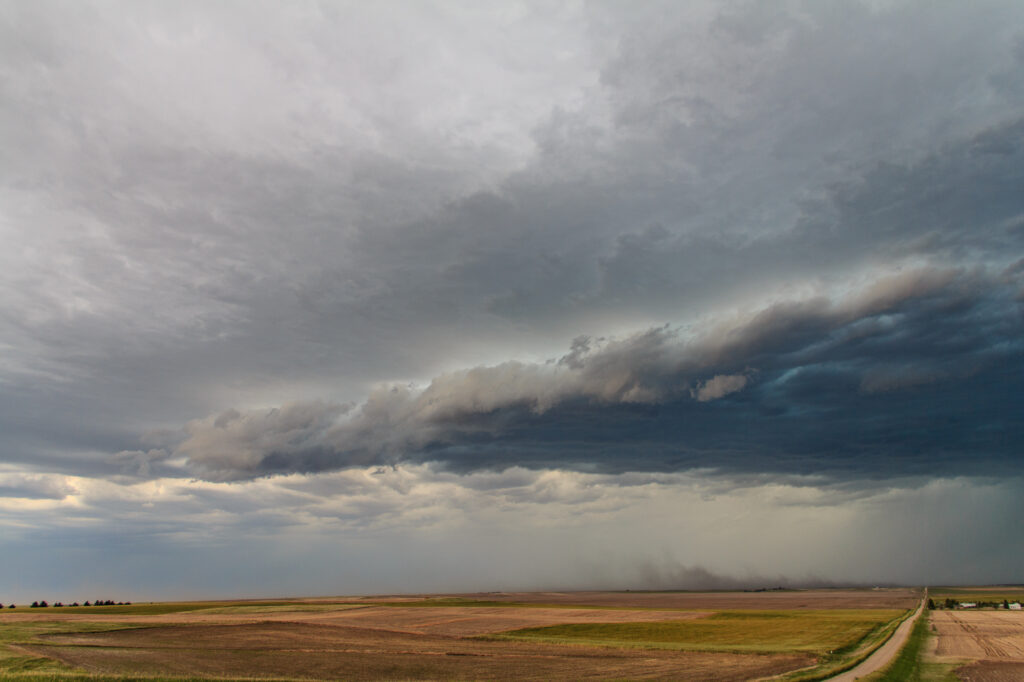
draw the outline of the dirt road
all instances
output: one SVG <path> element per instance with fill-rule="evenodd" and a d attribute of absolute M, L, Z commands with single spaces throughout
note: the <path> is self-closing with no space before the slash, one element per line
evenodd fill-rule
<path fill-rule="evenodd" d="M 854 668 L 829 679 L 829 682 L 851 682 L 882 669 L 895 657 L 902 648 L 917 620 L 921 616 L 927 597 L 926 593 L 916 612 L 901 624 L 887 641 L 866 660 Z"/>

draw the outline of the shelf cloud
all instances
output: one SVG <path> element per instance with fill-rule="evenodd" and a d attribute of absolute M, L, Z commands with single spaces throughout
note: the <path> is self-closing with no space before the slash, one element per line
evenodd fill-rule
<path fill-rule="evenodd" d="M 1021 371 L 1021 325 L 1016 276 L 924 267 L 878 279 L 833 301 L 826 297 L 784 301 L 712 324 L 704 332 L 658 327 L 620 339 L 576 338 L 567 354 L 543 363 L 510 362 L 444 373 L 423 386 L 380 386 L 360 404 L 296 403 L 243 413 L 232 410 L 188 423 L 173 455 L 185 457 L 192 473 L 215 480 L 232 480 L 281 473 L 322 471 L 348 467 L 432 461 L 467 470 L 519 466 L 562 467 L 619 471 L 667 471 L 699 468 L 851 476 L 904 475 L 928 470 L 955 475 L 973 470 L 1012 471 L 1019 428 L 1013 397 L 1013 377 Z"/>

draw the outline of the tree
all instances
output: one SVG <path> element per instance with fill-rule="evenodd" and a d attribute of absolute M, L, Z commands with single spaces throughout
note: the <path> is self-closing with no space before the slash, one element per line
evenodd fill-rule
<path fill-rule="evenodd" d="M 932 599 L 930 598 L 929 598 L 927 603 L 927 607 L 930 611 L 935 609 L 935 605 Z"/>
<path fill-rule="evenodd" d="M 1009 610 L 1009 604 L 1007 599 L 1004 599 L 1002 603 L 1003 609 Z"/>

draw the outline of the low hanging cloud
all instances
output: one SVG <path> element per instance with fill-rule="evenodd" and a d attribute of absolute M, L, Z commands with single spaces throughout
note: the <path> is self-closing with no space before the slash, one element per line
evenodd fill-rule
<path fill-rule="evenodd" d="M 692 394 L 698 401 L 703 402 L 716 399 L 743 389 L 746 385 L 749 378 L 745 375 L 716 375 L 711 379 L 701 384 Z"/>
<path fill-rule="evenodd" d="M 185 458 L 193 474 L 213 480 L 236 480 L 283 473 L 320 471 L 407 461 L 438 461 L 461 471 L 515 466 L 654 471 L 712 468 L 737 471 L 765 470 L 869 477 L 884 459 L 890 472 L 911 474 L 923 466 L 956 470 L 971 452 L 976 464 L 998 466 L 1011 456 L 1013 437 L 1022 427 L 1001 396 L 999 383 L 990 384 L 991 410 L 978 403 L 973 413 L 960 412 L 961 427 L 949 438 L 948 407 L 982 383 L 1022 367 L 1020 303 L 1011 296 L 1017 281 L 959 269 L 921 266 L 840 295 L 779 302 L 708 326 L 702 335 L 664 326 L 619 339 L 576 338 L 566 356 L 544 363 L 509 362 L 442 374 L 421 389 L 410 385 L 380 386 L 359 407 L 322 402 L 294 403 L 266 410 L 228 411 L 188 423 L 174 454 Z M 928 393 L 914 391 L 926 380 L 931 384 Z"/>

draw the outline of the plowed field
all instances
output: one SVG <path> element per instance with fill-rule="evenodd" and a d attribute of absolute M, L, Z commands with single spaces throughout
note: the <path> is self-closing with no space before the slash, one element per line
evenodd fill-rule
<path fill-rule="evenodd" d="M 307 617 L 306 621 L 327 624 L 344 625 L 412 633 L 463 636 L 488 634 L 517 629 L 560 624 L 649 622 L 671 620 L 691 620 L 707 616 L 711 612 L 705 612 L 552 608 L 494 607 L 371 607 Z"/>
<path fill-rule="evenodd" d="M 994 610 L 964 611 L 941 611 L 931 612 L 931 620 L 936 636 L 934 654 L 939 661 L 972 660 L 976 662 L 957 669 L 956 674 L 960 679 L 985 682 L 1024 681 L 1024 613 L 1017 611 Z"/>
<path fill-rule="evenodd" d="M 745 680 L 768 676 L 810 664 L 810 656 L 794 654 L 766 656 L 580 647 L 511 642 L 496 642 L 338 626 L 286 622 L 224 626 L 171 626 L 79 635 L 47 636 L 46 644 L 24 647 L 28 650 L 87 670 L 104 673 L 221 676 L 240 675 L 304 677 L 342 679 L 516 679 L 524 680 L 633 678 L 638 679 Z"/>

